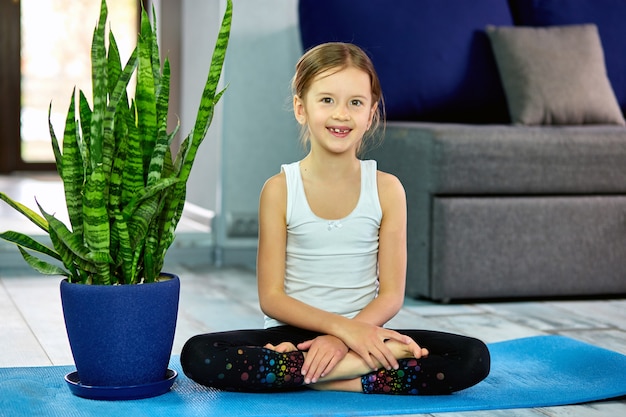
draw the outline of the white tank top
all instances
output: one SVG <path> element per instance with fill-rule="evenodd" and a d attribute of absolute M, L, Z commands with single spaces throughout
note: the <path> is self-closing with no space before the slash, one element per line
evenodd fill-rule
<path fill-rule="evenodd" d="M 282 170 L 286 173 L 287 191 L 287 205 L 286 212 L 287 234 L 285 288 L 287 294 L 311 306 L 351 318 L 357 314 L 378 295 L 378 249 L 379 229 L 382 217 L 382 211 L 378 197 L 376 160 L 361 161 L 361 190 L 357 205 L 349 215 L 341 219 L 323 219 L 313 213 L 306 198 L 300 171 L 300 162 L 283 165 Z M 266 315 L 265 320 L 265 328 L 285 324 Z"/>

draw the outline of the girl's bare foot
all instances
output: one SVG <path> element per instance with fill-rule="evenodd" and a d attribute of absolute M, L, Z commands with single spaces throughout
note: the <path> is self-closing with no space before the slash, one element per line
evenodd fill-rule
<path fill-rule="evenodd" d="M 298 350 L 296 346 L 290 342 L 283 342 L 275 346 L 269 343 L 264 346 L 265 348 L 281 353 L 286 353 L 296 351 Z"/>
<path fill-rule="evenodd" d="M 395 340 L 389 340 L 385 342 L 387 347 L 390 349 L 396 359 L 400 359 L 415 358 L 427 357 L 429 353 L 427 349 L 420 347 L 414 340 L 409 344 L 402 343 Z"/>

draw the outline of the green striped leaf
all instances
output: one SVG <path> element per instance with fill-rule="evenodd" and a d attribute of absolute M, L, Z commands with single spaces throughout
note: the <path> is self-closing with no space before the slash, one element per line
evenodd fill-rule
<path fill-rule="evenodd" d="M 150 161 L 148 176 L 147 181 L 147 185 L 150 186 L 154 184 L 160 180 L 167 150 L 169 149 L 169 137 L 163 129 L 159 131 L 158 137 L 154 147 Z"/>
<path fill-rule="evenodd" d="M 95 267 L 91 265 L 86 261 L 81 258 L 74 253 L 57 233 L 54 227 L 50 227 L 49 236 L 56 252 L 60 255 L 62 263 L 69 272 L 71 276 L 70 279 L 71 282 L 85 282 L 84 274 L 90 274 L 95 271 Z M 74 236 L 74 241 L 77 242 L 81 241 L 80 236 Z"/>
<path fill-rule="evenodd" d="M 111 283 L 111 275 L 109 267 L 100 254 L 109 252 L 110 236 L 110 231 L 109 218 L 106 206 L 107 197 L 103 191 L 107 188 L 106 176 L 102 169 L 102 165 L 96 165 L 93 172 L 87 179 L 84 190 L 83 206 L 84 226 L 84 243 L 92 256 L 89 260 L 96 261 L 96 265 L 98 269 L 97 275 L 94 279 L 105 284 Z"/>
<path fill-rule="evenodd" d="M 79 143 L 79 147 L 83 160 L 85 176 L 90 175 L 91 171 L 91 154 L 90 150 L 91 142 L 91 122 L 92 112 L 87 99 L 83 91 L 79 90 L 79 121 L 82 135 L 82 139 Z"/>
<path fill-rule="evenodd" d="M 178 153 L 174 162 L 174 172 L 177 177 L 180 177 L 180 172 L 182 168 L 184 162 L 187 158 L 189 148 L 192 141 L 192 137 L 191 133 L 181 142 Z"/>
<path fill-rule="evenodd" d="M 51 120 L 52 101 L 50 103 L 48 113 L 48 121 L 49 133 L 51 138 L 51 142 L 55 159 L 55 163 L 58 174 L 62 177 L 63 176 L 62 169 L 62 155 L 56 135 Z M 75 88 L 71 96 L 74 97 L 75 93 Z"/>
<path fill-rule="evenodd" d="M 118 83 L 123 71 L 118 47 L 112 32 L 109 33 L 108 67 L 109 74 L 108 91 L 110 96 L 115 96 L 121 93 L 118 89 L 120 85 L 125 85 L 120 98 L 115 109 L 111 109 L 116 99 L 109 103 L 108 110 L 109 115 L 108 120 L 112 120 L 113 126 L 113 144 L 114 152 L 109 183 L 109 210 L 114 210 L 121 205 L 123 171 L 125 163 L 125 157 L 128 145 L 128 130 L 127 123 L 129 108 L 128 98 L 126 88 L 129 81 Z M 119 242 L 117 235 L 112 232 L 111 241 L 111 253 L 115 255 Z M 128 70 L 131 75 L 134 71 L 136 64 L 136 48 L 135 48 L 130 60 L 134 60 L 132 71 Z"/>
<path fill-rule="evenodd" d="M 125 115 L 128 111 L 121 102 L 116 113 L 115 126 L 115 132 L 117 147 L 109 180 L 109 201 L 108 205 L 110 210 L 116 211 L 121 210 L 122 201 L 123 183 L 124 172 L 126 163 L 126 157 L 128 153 L 128 128 Z"/>
<path fill-rule="evenodd" d="M 192 139 L 187 156 L 184 161 L 179 178 L 186 183 L 188 178 L 199 147 L 206 136 L 209 126 L 212 120 L 215 105 L 223 93 L 223 89 L 218 95 L 216 93 L 221 74 L 229 40 L 231 21 L 232 23 L 232 1 L 228 0 L 226 9 L 216 43 L 213 54 L 207 81 L 204 88 L 192 135 Z"/>
<path fill-rule="evenodd" d="M 166 156 L 170 148 L 171 140 L 174 137 L 167 134 L 167 122 L 169 101 L 170 81 L 170 70 L 169 61 L 166 59 L 162 75 L 160 78 L 161 83 L 156 100 L 157 121 L 158 129 L 156 133 L 157 137 L 154 148 L 152 152 L 150 161 L 147 181 L 147 185 L 152 185 L 161 178 Z"/>
<path fill-rule="evenodd" d="M 107 106 L 107 116 L 110 116 L 105 120 L 112 125 L 113 118 L 112 117 L 118 108 L 118 104 L 123 103 L 126 109 L 129 103 L 122 101 L 126 96 L 126 89 L 136 68 L 137 68 L 138 62 L 137 48 L 135 48 L 131 54 L 123 70 L 118 77 L 110 95 L 109 102 Z M 113 126 L 109 126 L 110 129 Z"/>
<path fill-rule="evenodd" d="M 18 247 L 22 256 L 27 263 L 34 269 L 38 272 L 45 275 L 60 275 L 69 277 L 72 275 L 62 268 L 44 261 L 36 257 L 31 255 L 25 250 L 21 247 Z"/>
<path fill-rule="evenodd" d="M 137 282 L 137 278 L 134 274 L 135 267 L 133 267 L 134 251 L 130 241 L 130 237 L 127 224 L 120 211 L 115 216 L 115 221 L 112 226 L 112 235 L 119 244 L 119 254 L 115 262 L 115 267 L 120 269 L 122 273 L 122 284 L 132 284 Z"/>
<path fill-rule="evenodd" d="M 141 201 L 132 212 L 132 214 L 129 218 L 127 213 L 124 213 L 124 218 L 127 219 L 128 228 L 130 235 L 130 241 L 131 247 L 143 249 L 148 234 L 149 226 L 155 217 L 157 208 L 158 208 L 159 196 L 152 196 L 151 198 Z"/>
<path fill-rule="evenodd" d="M 122 71 L 121 57 L 120 56 L 118 47 L 114 35 L 111 30 L 109 33 L 109 46 L 107 56 L 107 67 L 108 83 L 107 81 L 108 93 L 109 95 L 113 94 L 113 91 L 117 83 Z"/>
<path fill-rule="evenodd" d="M 70 232 L 66 225 L 55 217 L 47 212 L 39 205 L 39 208 L 49 225 L 49 235 L 56 252 L 59 254 L 64 265 L 72 274 L 72 281 L 78 280 L 82 277 L 77 271 L 81 270 L 90 273 L 98 273 L 98 268 L 89 259 L 89 250 L 83 245 L 82 236 L 79 234 Z"/>
<path fill-rule="evenodd" d="M 178 180 L 174 178 L 163 179 L 153 186 L 147 188 L 134 200 L 126 207 L 123 214 L 125 219 L 127 219 L 131 246 L 142 251 L 139 256 L 143 257 L 143 262 L 146 263 L 146 255 L 148 258 L 148 262 L 152 262 L 149 267 L 145 267 L 144 275 L 148 271 L 153 271 L 153 264 L 162 265 L 161 259 L 154 261 L 154 250 L 146 253 L 145 250 L 150 232 L 150 228 L 155 226 L 153 224 L 157 219 L 158 214 L 162 209 L 164 197 L 163 191 L 176 184 Z M 145 278 L 149 280 L 153 278 L 149 277 Z M 149 249 L 153 246 L 147 246 Z"/>
<path fill-rule="evenodd" d="M 44 254 L 61 261 L 61 257 L 58 253 L 37 241 L 30 237 L 22 233 L 17 232 L 13 231 L 9 231 L 0 233 L 0 238 L 15 244 L 20 247 L 33 250 L 40 253 Z"/>
<path fill-rule="evenodd" d="M 167 178 L 173 177 L 177 177 L 178 173 L 175 168 L 172 153 L 172 143 L 174 138 L 178 132 L 180 125 L 179 120 L 174 129 L 168 136 L 168 142 L 170 145 L 166 150 L 166 152 L 163 163 L 162 173 L 162 177 Z"/>
<path fill-rule="evenodd" d="M 145 243 L 144 254 L 144 280 L 149 283 L 154 282 L 160 273 L 162 265 L 158 252 L 157 253 L 159 244 L 158 241 L 158 224 L 155 220 L 149 227 Z M 162 198 L 158 200 L 158 207 L 161 208 L 165 202 Z"/>
<path fill-rule="evenodd" d="M 133 101 L 130 111 L 127 114 L 128 142 L 122 185 L 122 204 L 125 205 L 130 201 L 143 189 L 144 185 L 143 156 L 139 131 L 136 125 L 134 116 L 137 110 Z"/>
<path fill-rule="evenodd" d="M 217 92 L 229 39 L 230 29 L 232 18 L 232 1 L 228 0 L 226 9 L 214 51 L 208 77 L 202 96 L 193 131 L 183 142 L 173 168 L 178 170 L 178 176 L 181 180 L 164 206 L 160 221 L 159 252 L 164 254 L 174 240 L 174 232 L 183 211 L 186 192 L 186 184 L 199 147 L 206 135 L 213 116 L 215 104 L 219 101 L 224 91 Z"/>
<path fill-rule="evenodd" d="M 102 0 L 101 7 L 100 17 L 93 36 L 91 52 L 92 76 L 93 108 L 90 130 L 91 131 L 90 156 L 91 168 L 95 171 L 95 166 L 101 164 L 103 159 L 104 121 L 107 104 L 107 86 L 108 76 L 105 40 L 105 26 L 108 14 L 106 2 Z"/>
<path fill-rule="evenodd" d="M 75 114 L 75 95 L 72 96 L 67 114 L 63 138 L 62 173 L 62 179 L 64 187 L 65 198 L 68 214 L 73 232 L 82 233 L 83 224 L 82 211 L 82 188 L 84 181 L 84 166 L 80 144 L 81 140 L 78 132 Z"/>
<path fill-rule="evenodd" d="M 158 240 L 158 252 L 163 254 L 162 259 L 160 259 L 159 268 L 162 267 L 165 255 L 167 251 L 175 239 L 175 232 L 178 222 L 180 219 L 184 202 L 183 203 L 169 209 L 176 214 L 169 216 L 163 216 L 159 219 L 160 223 L 159 231 L 161 232 L 161 236 Z"/>
<path fill-rule="evenodd" d="M 118 119 L 121 118 L 117 111 L 124 111 L 128 103 L 122 101 L 126 96 L 126 89 L 134 71 L 137 65 L 137 53 L 135 48 L 123 70 L 119 73 L 111 92 L 104 120 L 103 129 L 102 166 L 102 170 L 106 178 L 110 178 L 111 172 L 113 168 L 114 156 L 120 156 L 116 149 L 119 144 L 115 134 L 115 129 L 118 128 L 118 134 L 121 128 L 115 125 L 116 114 Z M 106 192 L 107 186 L 102 192 Z"/>
<path fill-rule="evenodd" d="M 48 222 L 40 215 L 26 206 L 10 198 L 9 196 L 2 192 L 0 192 L 0 199 L 4 201 L 8 204 L 14 209 L 21 213 L 37 226 L 47 233 L 49 230 L 48 226 Z"/>
<path fill-rule="evenodd" d="M 224 15 L 214 50 L 207 80 L 202 96 L 198 113 L 193 131 L 194 138 L 202 140 L 205 136 L 212 117 L 217 88 L 218 87 L 229 40 L 231 21 L 232 23 L 232 0 L 227 0 L 227 8 Z"/>
<path fill-rule="evenodd" d="M 159 216 L 159 228 L 161 232 L 160 243 L 160 248 L 169 248 L 175 237 L 174 233 L 179 220 L 182 215 L 186 194 L 186 187 L 185 182 L 180 181 L 175 190 L 171 190 L 169 197 L 162 211 Z M 167 169 L 172 171 L 171 176 L 179 176 L 191 142 L 191 133 L 181 144 L 176 159 L 172 165 L 168 165 Z"/>
<path fill-rule="evenodd" d="M 167 150 L 166 155 L 165 162 L 164 160 L 163 176 L 166 177 L 176 176 L 174 167 L 173 162 L 172 145 Z M 173 131 L 169 133 L 169 137 L 168 141 L 171 145 L 176 135 L 178 134 L 180 126 L 180 120 L 177 120 L 177 123 Z"/>
<path fill-rule="evenodd" d="M 164 178 L 158 182 L 141 190 L 126 206 L 124 209 L 124 215 L 127 219 L 132 216 L 134 211 L 142 202 L 160 194 L 165 190 L 179 183 L 179 179 L 175 178 Z"/>
<path fill-rule="evenodd" d="M 151 64 L 155 86 L 155 90 L 156 96 L 160 95 L 159 89 L 161 84 L 162 84 L 161 79 L 160 66 L 161 68 L 159 50 L 157 36 L 158 31 L 157 28 L 157 21 L 154 3 L 152 3 L 152 13 L 151 40 Z"/>
<path fill-rule="evenodd" d="M 143 162 L 145 171 L 147 174 L 157 136 L 157 120 L 156 99 L 155 82 L 152 58 L 153 38 L 153 34 L 149 19 L 145 10 L 142 10 L 141 29 L 137 47 L 139 59 L 136 92 L 136 101 L 139 133 L 142 143 Z"/>

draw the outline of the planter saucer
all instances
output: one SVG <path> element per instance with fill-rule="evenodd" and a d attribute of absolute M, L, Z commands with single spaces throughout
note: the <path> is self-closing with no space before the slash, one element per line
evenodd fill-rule
<path fill-rule="evenodd" d="M 165 380 L 146 384 L 130 386 L 109 387 L 107 386 L 89 386 L 81 384 L 78 375 L 76 371 L 69 373 L 64 377 L 72 393 L 77 396 L 89 399 L 102 400 L 128 400 L 148 398 L 160 395 L 169 391 L 177 376 L 177 372 L 171 369 L 167 369 Z"/>

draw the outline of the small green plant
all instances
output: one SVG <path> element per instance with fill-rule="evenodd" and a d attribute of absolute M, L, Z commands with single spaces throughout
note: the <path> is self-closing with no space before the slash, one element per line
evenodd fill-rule
<path fill-rule="evenodd" d="M 0 198 L 27 217 L 50 236 L 51 248 L 22 233 L 8 231 L 0 234 L 0 238 L 15 243 L 27 263 L 40 273 L 66 276 L 70 282 L 90 284 L 134 284 L 154 281 L 159 277 L 166 253 L 175 238 L 175 230 L 184 206 L 187 181 L 199 147 L 211 123 L 215 106 L 224 92 L 217 90 L 228 43 L 232 16 L 232 1 L 228 0 L 193 130 L 182 142 L 176 155 L 172 155 L 171 144 L 178 129 L 167 133 L 169 100 L 170 68 L 168 59 L 161 65 L 156 33 L 156 16 L 151 23 L 146 11 L 142 10 L 140 29 L 136 47 L 123 67 L 113 33 L 109 30 L 109 46 L 105 47 L 105 27 L 108 14 L 106 0 L 102 0 L 99 19 L 94 32 L 91 51 L 93 99 L 91 108 L 83 91 L 73 92 L 67 115 L 61 148 L 49 119 L 50 134 L 58 173 L 62 179 L 71 228 L 45 211 L 37 201 L 41 215 L 0 192 Z M 137 81 L 134 98 L 128 99 L 127 87 L 135 70 Z M 32 251 L 52 257 L 60 262 L 50 263 L 30 253 Z"/>

